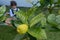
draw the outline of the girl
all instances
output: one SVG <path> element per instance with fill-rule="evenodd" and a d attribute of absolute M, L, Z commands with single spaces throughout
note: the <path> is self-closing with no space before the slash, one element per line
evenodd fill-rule
<path fill-rule="evenodd" d="M 12 26 L 11 21 L 12 20 L 16 18 L 14 18 L 16 15 L 14 13 L 15 10 L 16 12 L 19 11 L 19 8 L 17 8 L 17 3 L 15 1 L 11 1 L 10 3 L 11 9 L 10 8 L 9 13 L 10 17 L 6 19 L 5 23 L 10 26 Z"/>

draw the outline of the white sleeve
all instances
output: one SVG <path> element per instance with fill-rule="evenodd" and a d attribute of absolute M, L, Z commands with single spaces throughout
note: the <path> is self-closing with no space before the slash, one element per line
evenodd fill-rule
<path fill-rule="evenodd" d="M 14 15 L 11 10 L 11 8 L 9 12 L 9 13 L 12 18 Z"/>

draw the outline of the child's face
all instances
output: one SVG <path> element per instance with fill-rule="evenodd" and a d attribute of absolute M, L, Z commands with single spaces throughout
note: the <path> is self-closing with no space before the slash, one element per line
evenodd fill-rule
<path fill-rule="evenodd" d="M 17 7 L 15 5 L 11 7 L 14 9 Z"/>

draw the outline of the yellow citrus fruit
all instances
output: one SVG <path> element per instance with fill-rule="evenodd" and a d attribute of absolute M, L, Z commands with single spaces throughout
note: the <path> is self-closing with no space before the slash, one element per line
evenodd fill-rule
<path fill-rule="evenodd" d="M 28 25 L 26 24 L 22 24 L 17 27 L 17 32 L 20 34 L 25 34 L 28 30 Z"/>

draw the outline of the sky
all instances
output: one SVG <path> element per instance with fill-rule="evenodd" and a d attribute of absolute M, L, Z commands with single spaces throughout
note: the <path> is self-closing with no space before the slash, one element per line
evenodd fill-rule
<path fill-rule="evenodd" d="M 14 0 L 17 2 L 18 6 L 29 7 L 31 7 L 34 6 L 25 0 Z M 10 1 L 12 0 L 0 0 L 0 4 L 3 5 L 10 5 Z M 38 1 L 36 0 L 32 0 L 32 2 L 36 3 Z M 29 0 L 29 1 L 30 1 L 31 0 Z"/>

